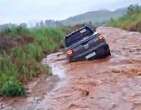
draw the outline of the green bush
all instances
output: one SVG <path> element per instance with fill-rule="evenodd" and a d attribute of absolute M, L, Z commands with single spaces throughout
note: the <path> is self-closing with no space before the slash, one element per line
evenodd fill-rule
<path fill-rule="evenodd" d="M 1 94 L 4 96 L 25 96 L 26 94 L 25 90 L 22 84 L 18 81 L 13 79 L 14 80 L 9 80 L 5 82 L 2 86 L 1 90 Z"/>
<path fill-rule="evenodd" d="M 10 57 L 6 55 L 2 55 L 1 57 L 0 55 L 0 94 L 6 96 L 18 96 L 25 95 L 25 91 L 23 87 L 20 83 L 17 78 L 18 72 L 17 66 L 11 62 L 11 57 Z"/>

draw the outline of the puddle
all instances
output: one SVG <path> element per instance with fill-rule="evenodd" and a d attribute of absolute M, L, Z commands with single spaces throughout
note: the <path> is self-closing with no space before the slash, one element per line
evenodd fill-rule
<path fill-rule="evenodd" d="M 66 78 L 65 72 L 65 68 L 62 66 L 62 62 L 65 63 L 66 62 L 65 58 L 66 60 L 66 56 L 62 55 L 62 52 L 60 52 L 53 54 L 49 55 L 45 58 L 42 60 L 42 64 L 47 64 L 51 69 L 53 75 L 58 76 L 58 78 L 62 79 Z M 55 57 L 58 56 L 57 58 Z"/>
<path fill-rule="evenodd" d="M 59 68 L 56 64 L 51 64 L 49 65 L 52 71 L 53 76 L 54 75 L 57 75 L 60 79 L 64 79 L 66 77 L 64 68 L 60 66 Z"/>

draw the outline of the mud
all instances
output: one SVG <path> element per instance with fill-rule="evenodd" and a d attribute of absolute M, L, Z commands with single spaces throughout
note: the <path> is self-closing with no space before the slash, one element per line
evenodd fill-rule
<path fill-rule="evenodd" d="M 12 48 L 26 45 L 32 42 L 33 42 L 34 39 L 31 37 L 23 36 L 19 36 L 15 38 L 13 37 L 2 35 L 0 33 L 0 49 L 7 50 L 11 49 Z"/>
<path fill-rule="evenodd" d="M 106 27 L 101 27 L 97 30 L 102 33 L 105 37 L 110 46 L 111 50 L 112 56 L 108 58 L 100 60 L 86 61 L 82 61 L 78 62 L 68 63 L 65 55 L 60 52 L 47 56 L 47 58 L 43 59 L 42 64 L 49 64 L 54 74 L 60 78 L 55 79 L 55 85 L 53 80 L 46 79 L 49 81 L 40 79 L 38 83 L 34 84 L 28 97 L 21 99 L 14 98 L 17 100 L 10 103 L 9 104 L 9 100 L 7 101 L 3 99 L 1 102 L 2 103 L 8 104 L 0 110 L 8 110 L 5 108 L 11 107 L 17 110 L 76 110 L 141 110 L 141 34 L 136 32 L 129 32 L 114 28 Z M 50 90 L 48 87 L 52 81 L 53 87 L 52 85 Z"/>

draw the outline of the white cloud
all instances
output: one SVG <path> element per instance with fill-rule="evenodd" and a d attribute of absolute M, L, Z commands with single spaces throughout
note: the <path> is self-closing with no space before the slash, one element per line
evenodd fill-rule
<path fill-rule="evenodd" d="M 113 10 L 119 8 L 128 6 L 130 4 L 141 4 L 141 0 L 102 0 L 1 0 L 0 3 L 0 24 L 10 22 L 17 23 L 27 21 L 37 20 L 48 19 L 62 19 L 75 15 L 88 11 L 90 11 L 102 9 L 109 9 Z"/>

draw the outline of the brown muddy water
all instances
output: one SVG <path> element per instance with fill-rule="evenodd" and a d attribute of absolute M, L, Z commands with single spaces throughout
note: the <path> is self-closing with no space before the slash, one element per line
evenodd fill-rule
<path fill-rule="evenodd" d="M 68 63 L 65 55 L 61 52 L 55 53 L 50 55 L 43 59 L 42 63 L 47 64 L 51 67 L 54 75 L 48 78 L 46 75 L 42 75 L 38 78 L 32 81 L 27 86 L 29 94 L 27 97 L 11 98 L 1 98 L 0 102 L 1 106 L 0 110 L 141 110 L 141 34 L 136 32 L 129 32 L 119 29 L 107 27 L 101 27 L 97 30 L 105 35 L 105 37 L 110 46 L 111 50 L 112 56 L 108 58 L 100 60 L 86 61 L 82 61 L 78 62 Z"/>

